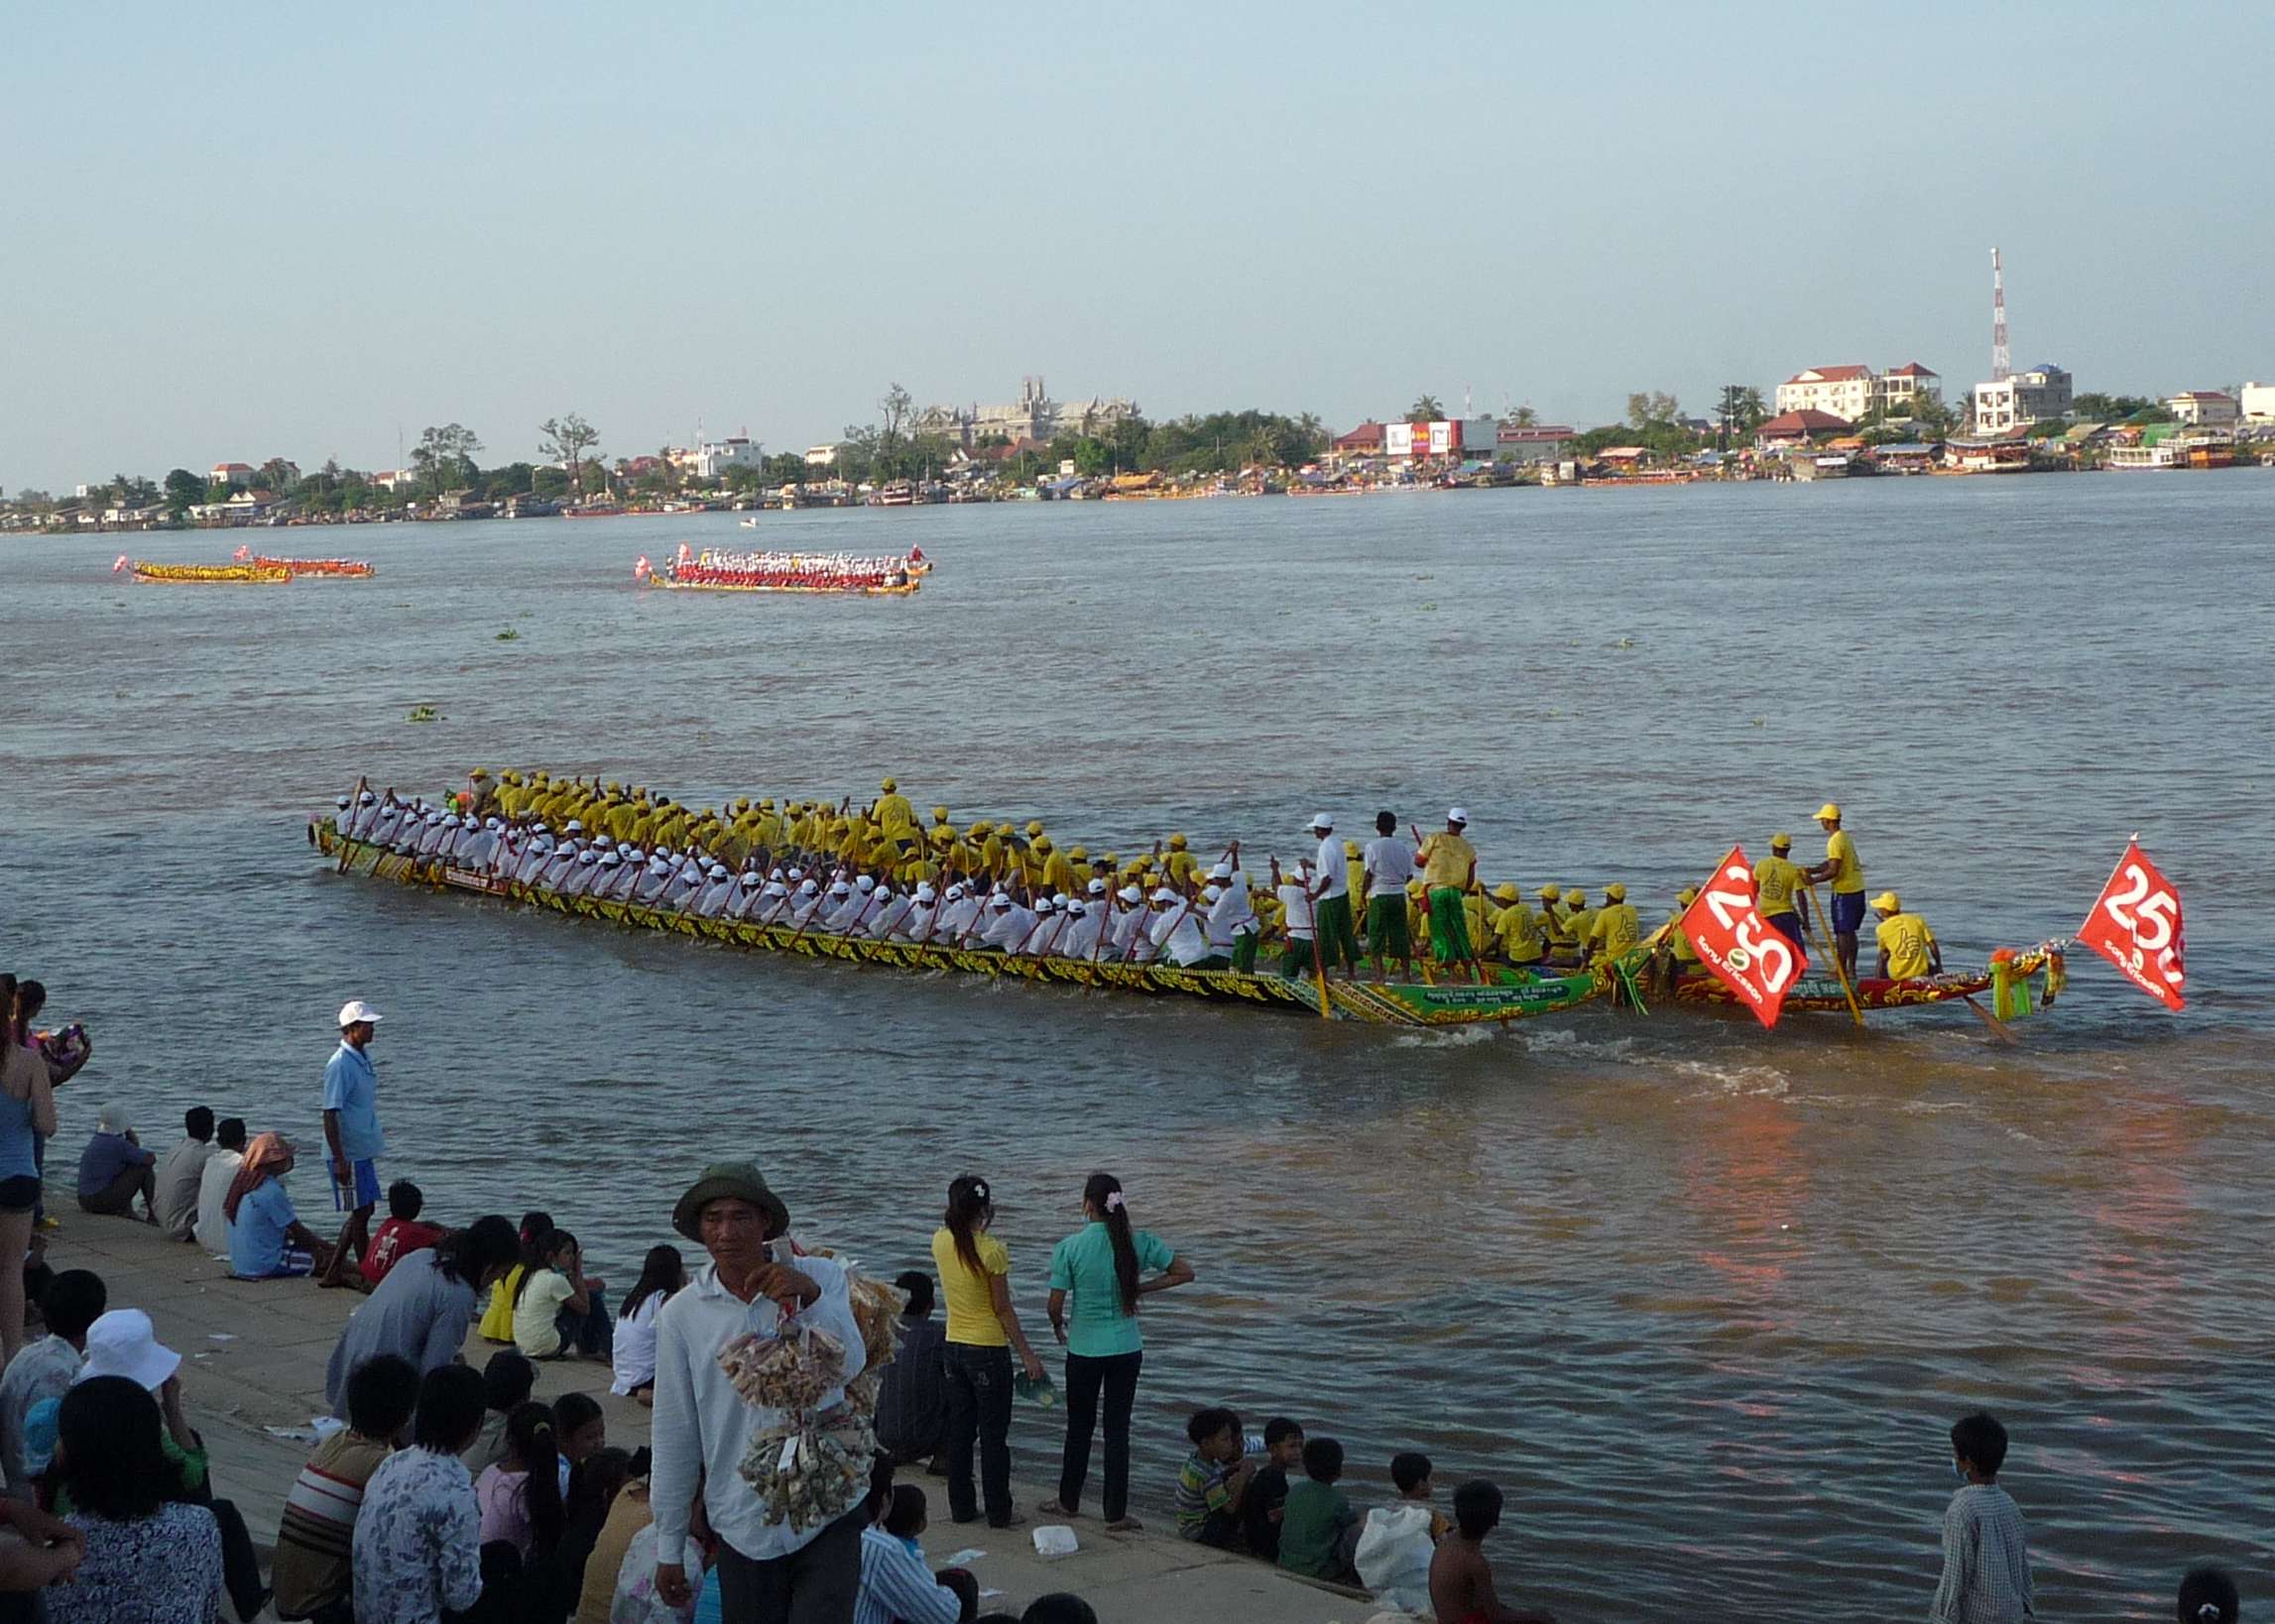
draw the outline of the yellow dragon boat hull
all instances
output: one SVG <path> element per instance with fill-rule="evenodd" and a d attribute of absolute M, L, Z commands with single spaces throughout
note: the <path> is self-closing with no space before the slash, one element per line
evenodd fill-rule
<path fill-rule="evenodd" d="M 1186 970 L 1164 965 L 1018 956 L 942 943 L 882 942 L 745 921 L 713 919 L 640 904 L 561 895 L 340 837 L 328 819 L 309 824 L 309 842 L 347 872 L 547 908 L 555 912 L 758 950 L 920 971 L 944 971 L 1085 987 L 1197 997 L 1321 1014 L 1317 980 L 1220 970 Z M 1601 969 L 1564 976 L 1484 986 L 1330 982 L 1326 1014 L 1332 1019 L 1401 1026 L 1433 1026 L 1513 1021 L 1572 1009 L 1612 989 L 1614 977 Z"/>
<path fill-rule="evenodd" d="M 247 564 L 219 565 L 172 565 L 137 561 L 131 565 L 132 580 L 147 584 L 282 584 L 293 580 L 293 572 L 289 568 Z"/>

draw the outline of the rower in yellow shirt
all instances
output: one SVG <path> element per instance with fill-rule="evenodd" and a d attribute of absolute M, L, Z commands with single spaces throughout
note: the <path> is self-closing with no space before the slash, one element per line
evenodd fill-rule
<path fill-rule="evenodd" d="M 1614 882 L 1605 887 L 1606 904 L 1594 914 L 1587 938 L 1589 958 L 1617 959 L 1633 949 L 1642 937 L 1637 910 L 1626 901 L 1626 891 L 1623 883 Z"/>
<path fill-rule="evenodd" d="M 1545 945 L 1538 916 L 1522 899 L 1513 884 L 1500 888 L 1508 893 L 1508 904 L 1502 908 L 1496 921 L 1496 933 L 1504 958 L 1513 967 L 1523 968 L 1539 964 L 1544 955 Z"/>
<path fill-rule="evenodd" d="M 1682 916 L 1697 899 L 1698 893 L 1696 887 L 1685 887 L 1677 895 L 1677 907 L 1669 918 L 1668 942 L 1678 977 L 1696 975 L 1701 967 L 1695 948 L 1679 924 Z"/>
<path fill-rule="evenodd" d="M 1883 980 L 1905 981 L 1942 974 L 1940 947 L 1923 916 L 1904 911 L 1898 894 L 1890 889 L 1871 899 L 1870 907 L 1879 920 L 1875 929 L 1877 952 L 1876 975 Z"/>
<path fill-rule="evenodd" d="M 1779 931 L 1797 948 L 1804 948 L 1807 920 L 1803 870 L 1789 859 L 1793 837 L 1782 832 L 1772 837 L 1770 856 L 1754 864 L 1755 908 L 1764 921 Z"/>
<path fill-rule="evenodd" d="M 1058 851 L 1046 835 L 1034 842 L 1034 851 L 1040 855 L 1040 883 L 1044 889 L 1054 894 L 1072 894 L 1079 888 L 1069 857 Z"/>
<path fill-rule="evenodd" d="M 1537 888 L 1536 897 L 1539 902 L 1538 923 L 1544 958 L 1553 960 L 1567 953 L 1572 945 L 1559 905 L 1563 892 L 1557 884 L 1545 884 Z"/>
<path fill-rule="evenodd" d="M 1587 907 L 1585 890 L 1580 887 L 1565 887 L 1562 898 L 1564 907 L 1563 928 L 1569 940 L 1568 958 L 1575 963 L 1585 963 L 1597 910 Z"/>
<path fill-rule="evenodd" d="M 1171 879 L 1172 887 L 1181 890 L 1188 888 L 1197 860 L 1187 849 L 1187 837 L 1182 833 L 1174 833 L 1168 838 L 1166 854 L 1162 860 Z"/>
<path fill-rule="evenodd" d="M 913 807 L 906 797 L 898 793 L 896 779 L 889 776 L 881 781 L 881 793 L 871 813 L 881 828 L 896 829 L 906 826 L 912 827 L 915 822 Z"/>
<path fill-rule="evenodd" d="M 1805 871 L 1809 880 L 1831 880 L 1833 893 L 1829 906 L 1836 952 L 1850 980 L 1856 976 L 1857 936 L 1865 915 L 1864 870 L 1852 836 L 1843 827 L 1842 808 L 1829 801 L 1821 807 L 1816 819 L 1828 834 L 1827 859 Z"/>

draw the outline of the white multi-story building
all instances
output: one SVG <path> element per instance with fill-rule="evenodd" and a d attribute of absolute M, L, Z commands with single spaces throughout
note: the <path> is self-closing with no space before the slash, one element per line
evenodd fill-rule
<path fill-rule="evenodd" d="M 251 465 L 241 462 L 232 461 L 215 463 L 209 476 L 210 483 L 236 489 L 245 488 L 251 484 L 258 471 Z"/>
<path fill-rule="evenodd" d="M 908 430 L 914 436 L 937 436 L 968 450 L 994 438 L 1016 443 L 1026 438 L 1046 444 L 1063 433 L 1098 437 L 1139 414 L 1138 405 L 1126 398 L 1094 397 L 1082 402 L 1060 403 L 1049 398 L 1040 375 L 1023 378 L 1019 399 L 1010 404 L 963 406 L 932 405 L 913 414 Z"/>
<path fill-rule="evenodd" d="M 2239 405 L 2241 416 L 2246 421 L 2254 423 L 2275 422 L 2275 384 L 2251 382 L 2243 385 Z"/>
<path fill-rule="evenodd" d="M 2223 392 L 2212 391 L 2186 391 L 2169 398 L 2165 403 L 2177 421 L 2185 425 L 2207 427 L 2230 427 L 2236 423 L 2241 413 L 2237 401 Z"/>
<path fill-rule="evenodd" d="M 1774 395 L 1777 413 L 1811 410 L 1828 413 L 1853 423 L 1876 409 L 1887 415 L 1907 415 L 1918 403 L 1940 401 L 1940 379 L 1933 371 L 1914 361 L 1880 375 L 1861 363 L 1810 368 L 1779 384 Z"/>
<path fill-rule="evenodd" d="M 1973 393 L 1973 430 L 1977 435 L 1998 434 L 2043 421 L 2066 417 L 2072 408 L 2073 379 L 2064 369 L 2049 363 L 2010 375 L 2007 379 L 1977 384 Z"/>
<path fill-rule="evenodd" d="M 689 473 L 702 480 L 715 481 L 732 468 L 757 468 L 763 460 L 762 446 L 743 434 L 715 442 L 704 441 L 693 450 L 673 458 Z"/>
<path fill-rule="evenodd" d="M 834 466 L 838 457 L 838 446 L 835 442 L 807 447 L 803 455 L 806 465 L 810 467 L 825 468 Z"/>

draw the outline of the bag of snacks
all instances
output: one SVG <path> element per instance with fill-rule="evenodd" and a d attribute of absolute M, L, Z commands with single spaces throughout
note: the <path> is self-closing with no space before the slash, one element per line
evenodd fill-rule
<path fill-rule="evenodd" d="M 867 1492 L 878 1446 L 868 1418 L 845 1405 L 818 1416 L 804 1416 L 757 1435 L 740 1465 L 740 1473 L 760 1498 L 768 1524 L 786 1522 L 795 1533 L 844 1517 Z"/>
<path fill-rule="evenodd" d="M 816 1408 L 825 1397 L 843 1383 L 846 1364 L 845 1348 L 835 1335 L 792 1319 L 782 1323 L 772 1336 L 761 1337 L 747 1333 L 728 1341 L 718 1355 L 718 1361 L 742 1399 L 755 1407 L 804 1414 Z"/>

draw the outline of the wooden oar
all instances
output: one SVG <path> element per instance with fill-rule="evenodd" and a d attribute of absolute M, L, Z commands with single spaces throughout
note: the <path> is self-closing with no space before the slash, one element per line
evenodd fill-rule
<path fill-rule="evenodd" d="M 2021 1040 L 2009 1025 L 1978 1004 L 1973 994 L 1965 994 L 1962 999 L 1983 1023 L 1988 1031 L 2000 1042 L 2009 1045 L 2018 1044 Z"/>
<path fill-rule="evenodd" d="M 1827 952 L 1852 1012 L 1855 1023 L 1860 1031 L 1865 1025 L 1855 989 L 1835 945 L 1830 939 L 1829 920 L 1824 916 L 1814 889 L 1814 882 L 1804 879 L 1803 888 L 1810 905 L 1810 925 L 1817 935 L 1820 947 Z"/>

